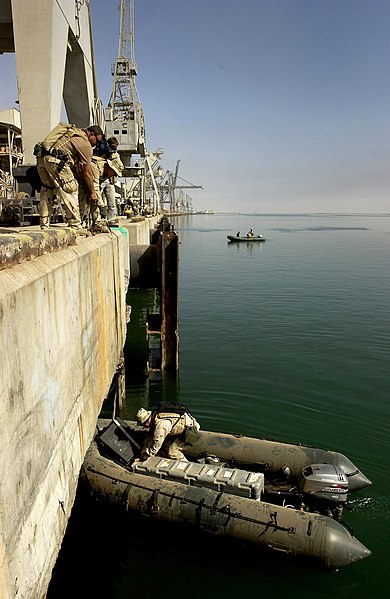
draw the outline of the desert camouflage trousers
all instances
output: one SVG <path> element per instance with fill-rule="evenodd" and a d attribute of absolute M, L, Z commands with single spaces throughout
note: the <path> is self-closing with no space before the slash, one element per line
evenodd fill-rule
<path fill-rule="evenodd" d="M 66 165 L 58 172 L 59 159 L 50 156 L 46 156 L 37 160 L 37 166 L 40 178 L 44 186 L 40 193 L 40 207 L 39 205 L 41 227 L 49 225 L 52 213 L 54 196 L 58 195 L 60 200 L 64 206 L 67 224 L 71 226 L 81 226 L 84 216 L 87 220 L 91 219 L 92 223 L 92 227 L 98 224 L 101 220 L 101 213 L 100 208 L 105 205 L 101 197 L 99 177 L 99 171 L 92 161 L 92 169 L 94 186 L 97 196 L 97 201 L 91 201 L 89 192 L 84 183 L 76 179 L 70 166 Z"/>
<path fill-rule="evenodd" d="M 185 442 L 178 436 L 168 436 L 163 442 L 161 447 L 157 454 L 166 457 L 179 460 L 188 461 L 184 454 L 182 450 L 185 446 Z M 153 444 L 153 438 L 151 435 L 145 442 L 142 451 L 142 453 L 148 456 L 156 455 L 151 448 Z"/>
<path fill-rule="evenodd" d="M 100 172 L 94 161 L 92 161 L 91 165 L 93 177 L 94 190 L 97 196 L 97 200 L 95 201 L 91 200 L 89 193 L 85 185 L 81 183 L 80 186 L 79 195 L 80 211 L 82 216 L 86 216 L 88 219 L 88 212 L 89 210 L 89 215 L 92 221 L 92 227 L 97 226 L 102 219 L 101 214 L 101 208 L 105 205 L 102 199 L 100 188 Z"/>
<path fill-rule="evenodd" d="M 48 155 L 37 159 L 37 167 L 40 178 L 44 186 L 40 193 L 40 207 L 39 205 L 41 227 L 49 224 L 52 211 L 52 207 L 54 194 L 58 196 L 64 207 L 67 225 L 81 226 L 81 221 L 79 205 L 79 185 L 70 167 L 66 163 L 59 172 L 58 167 L 61 161 L 53 156 Z"/>

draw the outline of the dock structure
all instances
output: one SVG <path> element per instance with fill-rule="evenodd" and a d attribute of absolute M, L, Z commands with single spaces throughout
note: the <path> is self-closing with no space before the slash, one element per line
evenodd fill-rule
<path fill-rule="evenodd" d="M 27 176 L 30 165 L 35 165 L 34 148 L 62 119 L 62 106 L 66 111 L 68 122 L 84 128 L 95 123 L 105 129 L 105 117 L 98 94 L 94 60 L 89 2 L 33 0 L 5 0 L 0 3 L 0 53 L 15 53 L 18 85 L 18 109 L 2 111 L 0 122 L 0 340 L 2 350 L 0 365 L 1 394 L 0 427 L 0 599 L 19 599 L 45 597 L 74 501 L 80 469 L 95 432 L 96 424 L 102 406 L 116 377 L 118 390 L 123 388 L 123 354 L 129 311 L 125 297 L 130 282 L 139 279 L 147 280 L 163 294 L 162 370 L 177 366 L 177 269 L 175 294 L 168 287 L 172 282 L 165 273 L 177 259 L 178 244 L 175 233 L 167 232 L 169 242 L 162 255 L 151 239 L 160 216 L 158 190 L 152 173 L 154 197 L 133 190 L 130 199 L 141 209 L 124 212 L 129 218 L 120 217 L 120 228 L 103 234 L 80 237 L 62 224 L 61 214 L 46 231 L 33 226 L 39 200 Z M 146 169 L 137 162 L 130 174 L 143 191 Z M 132 0 L 121 2 L 123 16 Z M 167 300 L 173 307 L 167 319 Z M 143 155 L 141 138 L 136 149 Z M 145 160 L 151 170 L 151 157 L 146 155 Z"/>
<path fill-rule="evenodd" d="M 149 350 L 149 372 L 175 375 L 179 368 L 179 344 L 178 321 L 178 273 L 179 269 L 178 256 L 178 236 L 167 218 L 163 216 L 157 229 L 152 236 L 152 241 L 155 245 L 157 257 L 156 269 L 158 274 L 157 279 L 157 286 L 160 296 L 160 305 L 158 313 L 149 313 L 146 328 Z"/>
<path fill-rule="evenodd" d="M 126 293 L 130 277 L 129 240 L 147 245 L 157 221 L 155 217 L 131 224 L 123 219 L 124 226 L 115 231 L 90 237 L 76 237 L 67 227 L 55 226 L 43 233 L 36 226 L 19 229 L 0 228 L 0 341 L 2 349 L 0 372 L 2 407 L 0 411 L 0 476 L 0 586 L 2 599 L 45 596 L 74 501 L 79 473 L 86 453 L 94 435 L 98 416 L 116 373 L 122 368 L 127 319 Z"/>

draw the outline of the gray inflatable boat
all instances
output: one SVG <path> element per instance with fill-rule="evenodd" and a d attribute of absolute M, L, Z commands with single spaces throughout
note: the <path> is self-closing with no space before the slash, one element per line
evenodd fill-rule
<path fill-rule="evenodd" d="M 310 559 L 320 567 L 335 570 L 367 557 L 372 554 L 341 521 L 343 508 L 347 503 L 350 494 L 371 485 L 371 481 L 346 457 L 340 453 L 304 446 L 231 434 L 200 431 L 198 439 L 183 449 L 188 462 L 156 456 L 143 461 L 133 461 L 146 433 L 134 422 L 117 419 L 99 422 L 97 435 L 87 454 L 82 471 L 82 478 L 93 496 L 121 505 L 127 512 L 152 516 L 158 519 L 186 524 L 220 535 L 234 538 L 293 556 Z"/>

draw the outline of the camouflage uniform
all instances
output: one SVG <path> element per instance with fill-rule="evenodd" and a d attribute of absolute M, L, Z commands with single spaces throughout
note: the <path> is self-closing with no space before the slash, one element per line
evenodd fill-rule
<path fill-rule="evenodd" d="M 75 129 L 74 135 L 70 138 L 64 135 L 53 144 L 53 149 L 67 156 L 67 162 L 63 161 L 59 158 L 49 154 L 37 158 L 37 167 L 43 186 L 40 196 L 40 206 L 41 226 L 49 225 L 54 194 L 58 195 L 64 205 L 67 224 L 73 226 L 80 226 L 81 222 L 79 206 L 79 182 L 81 178 L 83 164 L 91 164 L 92 154 L 92 147 L 85 132 L 81 129 Z"/>
<path fill-rule="evenodd" d="M 107 218 L 108 224 L 117 224 L 117 219 L 118 213 L 115 194 L 115 184 L 119 176 L 121 176 L 124 166 L 120 158 L 119 154 L 116 152 L 111 154 L 111 157 L 107 159 L 107 164 L 118 176 L 108 177 L 106 172 L 104 172 L 100 180 L 100 188 L 104 205 L 107 206 Z"/>
<path fill-rule="evenodd" d="M 100 178 L 104 170 L 105 159 L 97 156 L 93 156 L 91 164 L 94 188 L 98 199 L 94 201 L 90 199 L 88 190 L 84 184 L 80 185 L 79 199 L 81 215 L 84 216 L 88 206 L 92 222 L 92 232 L 96 233 L 109 231 L 105 221 L 101 216 L 101 209 L 104 205 L 100 189 Z"/>
<path fill-rule="evenodd" d="M 37 153 L 37 169 L 43 185 L 40 194 L 40 223 L 42 228 L 49 226 L 54 196 L 57 195 L 64 206 L 67 225 L 78 228 L 82 226 L 82 218 L 87 201 L 91 205 L 92 219 L 93 223 L 100 218 L 100 212 L 94 209 L 100 195 L 100 187 L 95 185 L 92 158 L 93 153 L 88 132 L 71 125 L 60 123 L 39 146 L 43 147 L 48 151 Z M 56 137 L 58 128 L 60 127 L 59 138 L 49 144 L 50 148 L 45 145 L 50 137 Z M 80 214 L 80 199 L 82 203 L 82 211 Z M 97 199 L 92 199 L 92 195 L 97 195 Z"/>
<path fill-rule="evenodd" d="M 154 456 L 159 452 L 164 454 L 165 457 L 187 461 L 181 449 L 185 444 L 183 434 L 187 427 L 195 427 L 198 431 L 200 427 L 195 419 L 188 414 L 180 415 L 176 413 L 159 413 L 154 416 L 151 427 L 151 432 L 147 437 L 141 451 L 141 456 L 145 457 Z"/>

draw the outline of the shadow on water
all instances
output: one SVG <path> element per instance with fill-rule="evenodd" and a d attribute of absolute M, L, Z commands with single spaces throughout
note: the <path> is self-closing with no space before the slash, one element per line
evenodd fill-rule
<path fill-rule="evenodd" d="M 159 372 L 148 374 L 148 345 L 146 331 L 147 314 L 157 312 L 159 298 L 155 289 L 137 289 L 129 289 L 126 302 L 131 306 L 131 317 L 128 326 L 128 332 L 124 348 L 126 387 L 126 398 L 120 416 L 125 419 L 134 420 L 137 411 L 141 406 L 147 409 L 156 407 L 158 403 L 164 399 L 172 401 L 178 400 L 179 384 L 177 377 L 166 375 L 162 378 Z M 111 392 L 108 396 L 102 408 L 101 417 L 109 418 L 113 415 L 115 394 Z"/>
<path fill-rule="evenodd" d="M 272 553 L 266 550 L 175 523 L 158 521 L 148 516 L 130 516 L 111 506 L 93 503 L 80 488 L 58 561 L 55 567 L 47 599 L 79 599 L 89 597 L 117 599 L 159 596 L 165 598 L 173 596 L 198 599 L 200 594 L 216 598 L 231 597 L 241 594 L 245 588 L 245 596 L 257 596 L 259 590 L 266 580 L 276 592 L 279 586 L 288 583 L 290 587 L 290 597 L 294 597 L 294 586 L 298 595 L 310 581 L 318 587 L 325 578 L 336 574 L 314 569 L 306 562 L 294 560 L 284 554 Z"/>
<path fill-rule="evenodd" d="M 52 599 L 91 597 L 105 598 L 146 596 L 144 578 L 148 573 L 142 571 L 148 562 L 145 558 L 146 553 L 155 561 L 162 552 L 170 551 L 164 546 L 152 543 L 156 535 L 163 540 L 169 531 L 160 532 L 154 528 L 155 524 L 148 521 L 139 523 L 137 518 L 129 520 L 110 506 L 97 504 L 79 486 L 75 502 L 61 549 L 52 577 L 47 598 Z M 138 407 L 153 408 L 164 399 L 172 401 L 178 400 L 179 388 L 178 377 L 166 375 L 162 378 L 159 372 L 150 377 L 147 372 L 148 356 L 148 346 L 146 334 L 147 313 L 156 311 L 158 300 L 155 289 L 130 289 L 126 300 L 131 307 L 131 318 L 128 324 L 128 333 L 124 349 L 126 385 L 126 401 L 120 413 L 121 418 L 134 420 Z M 103 418 L 112 418 L 116 393 L 114 380 L 100 415 Z"/>

